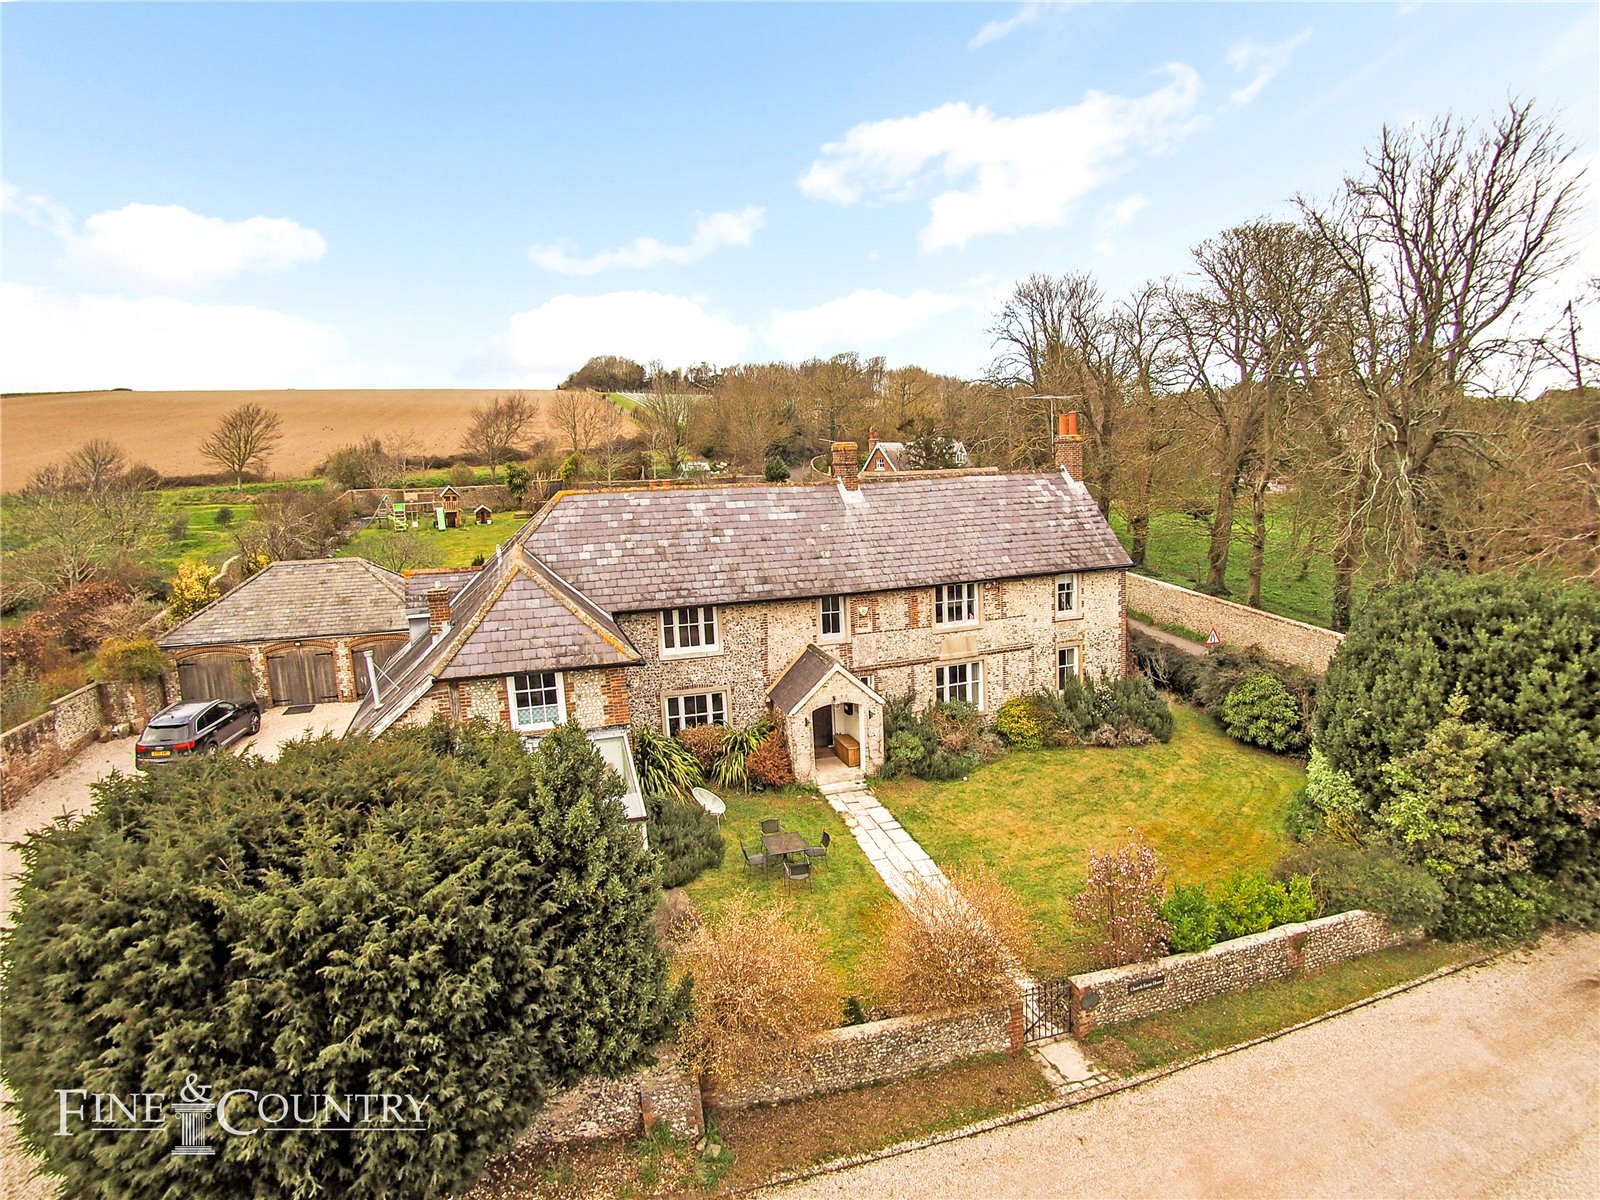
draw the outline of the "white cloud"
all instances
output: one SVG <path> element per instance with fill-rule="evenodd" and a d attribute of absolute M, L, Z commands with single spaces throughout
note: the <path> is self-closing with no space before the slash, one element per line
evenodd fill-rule
<path fill-rule="evenodd" d="M 180 206 L 135 203 L 89 216 L 78 231 L 70 211 L 40 195 L 26 195 L 7 182 L 0 191 L 4 209 L 57 236 L 65 245 L 69 258 L 94 276 L 109 282 L 132 284 L 161 291 L 191 291 L 232 278 L 252 270 L 272 270 L 322 258 L 327 248 L 323 235 L 288 218 L 253 217 L 235 221 L 201 215 Z"/>
<path fill-rule="evenodd" d="M 619 249 L 601 252 L 587 258 L 574 258 L 570 252 L 570 244 L 565 242 L 532 246 L 530 256 L 537 265 L 563 274 L 589 275 L 615 268 L 647 268 L 666 263 L 683 265 L 697 261 L 724 247 L 749 245 L 755 233 L 764 223 L 764 208 L 749 206 L 737 212 L 720 212 L 700 217 L 688 245 L 672 246 L 650 237 L 641 237 Z"/>
<path fill-rule="evenodd" d="M 492 338 L 485 352 L 469 369 L 470 373 L 502 379 L 508 370 L 522 386 L 550 387 L 596 354 L 617 354 L 645 363 L 658 359 L 675 366 L 699 362 L 728 363 L 736 360 L 749 340 L 749 330 L 703 309 L 697 302 L 681 296 L 644 291 L 622 291 L 587 297 L 561 295 L 511 317 L 505 331 Z"/>
<path fill-rule="evenodd" d="M 967 301 L 949 294 L 920 289 L 907 296 L 897 296 L 878 289 L 864 289 L 804 310 L 774 311 L 764 332 L 765 338 L 783 357 L 796 359 L 865 347 L 915 331 L 945 313 L 967 306 Z"/>
<path fill-rule="evenodd" d="M 16 284 L 0 284 L 0 390 L 13 391 L 116 387 L 171 389 L 297 386 L 315 382 L 343 346 L 337 330 L 295 316 L 252 306 L 203 304 L 166 297 L 133 298 L 92 294 L 69 295 Z"/>
<path fill-rule="evenodd" d="M 1094 223 L 1097 236 L 1095 250 L 1106 257 L 1117 253 L 1117 244 L 1110 234 L 1129 225 L 1137 215 L 1149 206 L 1149 199 L 1141 195 L 1135 194 L 1102 208 Z"/>
<path fill-rule="evenodd" d="M 1233 104 L 1241 106 L 1251 103 L 1271 80 L 1289 65 L 1295 51 L 1310 39 L 1313 30 L 1307 28 L 1295 36 L 1275 44 L 1264 44 L 1250 40 L 1235 43 L 1227 52 L 1227 62 L 1234 70 L 1242 72 L 1255 71 L 1254 76 L 1247 84 L 1231 93 L 1230 98 Z"/>
<path fill-rule="evenodd" d="M 1041 5 L 1037 3 L 1025 3 L 1011 18 L 989 21 L 969 40 L 969 48 L 974 49 L 1001 39 L 1023 26 L 1033 23 L 1040 15 Z"/>
<path fill-rule="evenodd" d="M 841 141 L 827 144 L 798 185 L 806 196 L 851 205 L 864 199 L 903 200 L 940 183 L 955 184 L 929 201 L 930 220 L 919 236 L 923 251 L 966 245 L 976 235 L 1058 227 L 1066 222 L 1076 201 L 1126 170 L 1135 152 L 1160 153 L 1189 131 L 1201 84 L 1195 70 L 1180 63 L 1165 67 L 1169 82 L 1144 97 L 1128 98 L 1091 90 L 1078 105 L 1015 117 L 999 117 L 986 108 L 953 102 L 914 116 L 864 123 L 850 130 Z"/>

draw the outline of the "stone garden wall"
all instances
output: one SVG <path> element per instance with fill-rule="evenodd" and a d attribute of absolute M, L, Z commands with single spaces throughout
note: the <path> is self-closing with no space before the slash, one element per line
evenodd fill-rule
<path fill-rule="evenodd" d="M 1127 576 L 1127 607 L 1132 613 L 1147 617 L 1156 624 L 1174 625 L 1204 633 L 1215 627 L 1223 644 L 1241 647 L 1258 646 L 1271 658 L 1322 674 L 1344 637 L 1339 633 L 1129 572 Z"/>
<path fill-rule="evenodd" d="M 1219 943 L 1206 950 L 1071 977 L 1070 1025 L 1073 1033 L 1080 1037 L 1097 1027 L 1130 1021 L 1189 1006 L 1216 996 L 1242 991 L 1257 984 L 1323 968 L 1410 940 L 1413 935 L 1393 931 L 1383 917 L 1363 911 L 1352 911 L 1307 922 L 1282 926 L 1261 933 Z"/>
<path fill-rule="evenodd" d="M 720 1084 L 706 1094 L 705 1103 L 713 1108 L 732 1109 L 803 1099 L 891 1081 L 981 1055 L 1019 1050 L 1022 1042 L 1021 1005 L 1013 1007 L 956 1014 L 900 1017 L 827 1031 L 801 1056 L 760 1076 Z"/>
<path fill-rule="evenodd" d="M 161 679 L 138 683 L 90 684 L 55 700 L 44 714 L 0 734 L 0 808 L 11 808 L 28 790 L 70 761 L 78 752 L 110 730 L 139 725 L 167 702 Z"/>
<path fill-rule="evenodd" d="M 693 1141 L 705 1130 L 699 1084 L 677 1067 L 660 1066 L 616 1080 L 588 1078 L 552 1098 L 520 1140 L 521 1144 L 553 1145 L 574 1142 L 638 1137 L 663 1124 L 676 1137 Z"/>

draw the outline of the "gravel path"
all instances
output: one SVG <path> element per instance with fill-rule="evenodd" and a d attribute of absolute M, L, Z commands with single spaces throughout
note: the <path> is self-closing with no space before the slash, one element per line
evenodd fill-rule
<path fill-rule="evenodd" d="M 1548 937 L 1539 949 L 1457 974 L 1290 1035 L 1073 1109 L 768 1193 L 786 1200 L 808 1197 L 1057 1197 L 1385 1196 L 1600 1197 L 1600 934 Z"/>

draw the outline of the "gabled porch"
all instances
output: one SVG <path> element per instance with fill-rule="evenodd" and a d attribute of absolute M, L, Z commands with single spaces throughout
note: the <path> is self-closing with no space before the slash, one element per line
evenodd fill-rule
<path fill-rule="evenodd" d="M 776 719 L 784 722 L 794 771 L 798 780 L 830 784 L 857 780 L 877 770 L 884 761 L 883 698 L 836 659 L 815 646 L 808 646 L 780 675 L 767 692 Z"/>

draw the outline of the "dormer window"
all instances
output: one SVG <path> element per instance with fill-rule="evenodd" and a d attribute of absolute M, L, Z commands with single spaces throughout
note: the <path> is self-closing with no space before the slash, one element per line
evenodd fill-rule
<path fill-rule="evenodd" d="M 979 617 L 978 585 L 973 582 L 938 586 L 934 590 L 935 624 L 949 626 L 977 624 Z"/>
<path fill-rule="evenodd" d="M 720 649 L 715 606 L 689 606 L 665 610 L 662 614 L 662 651 L 664 655 L 692 655 L 718 653 Z"/>

